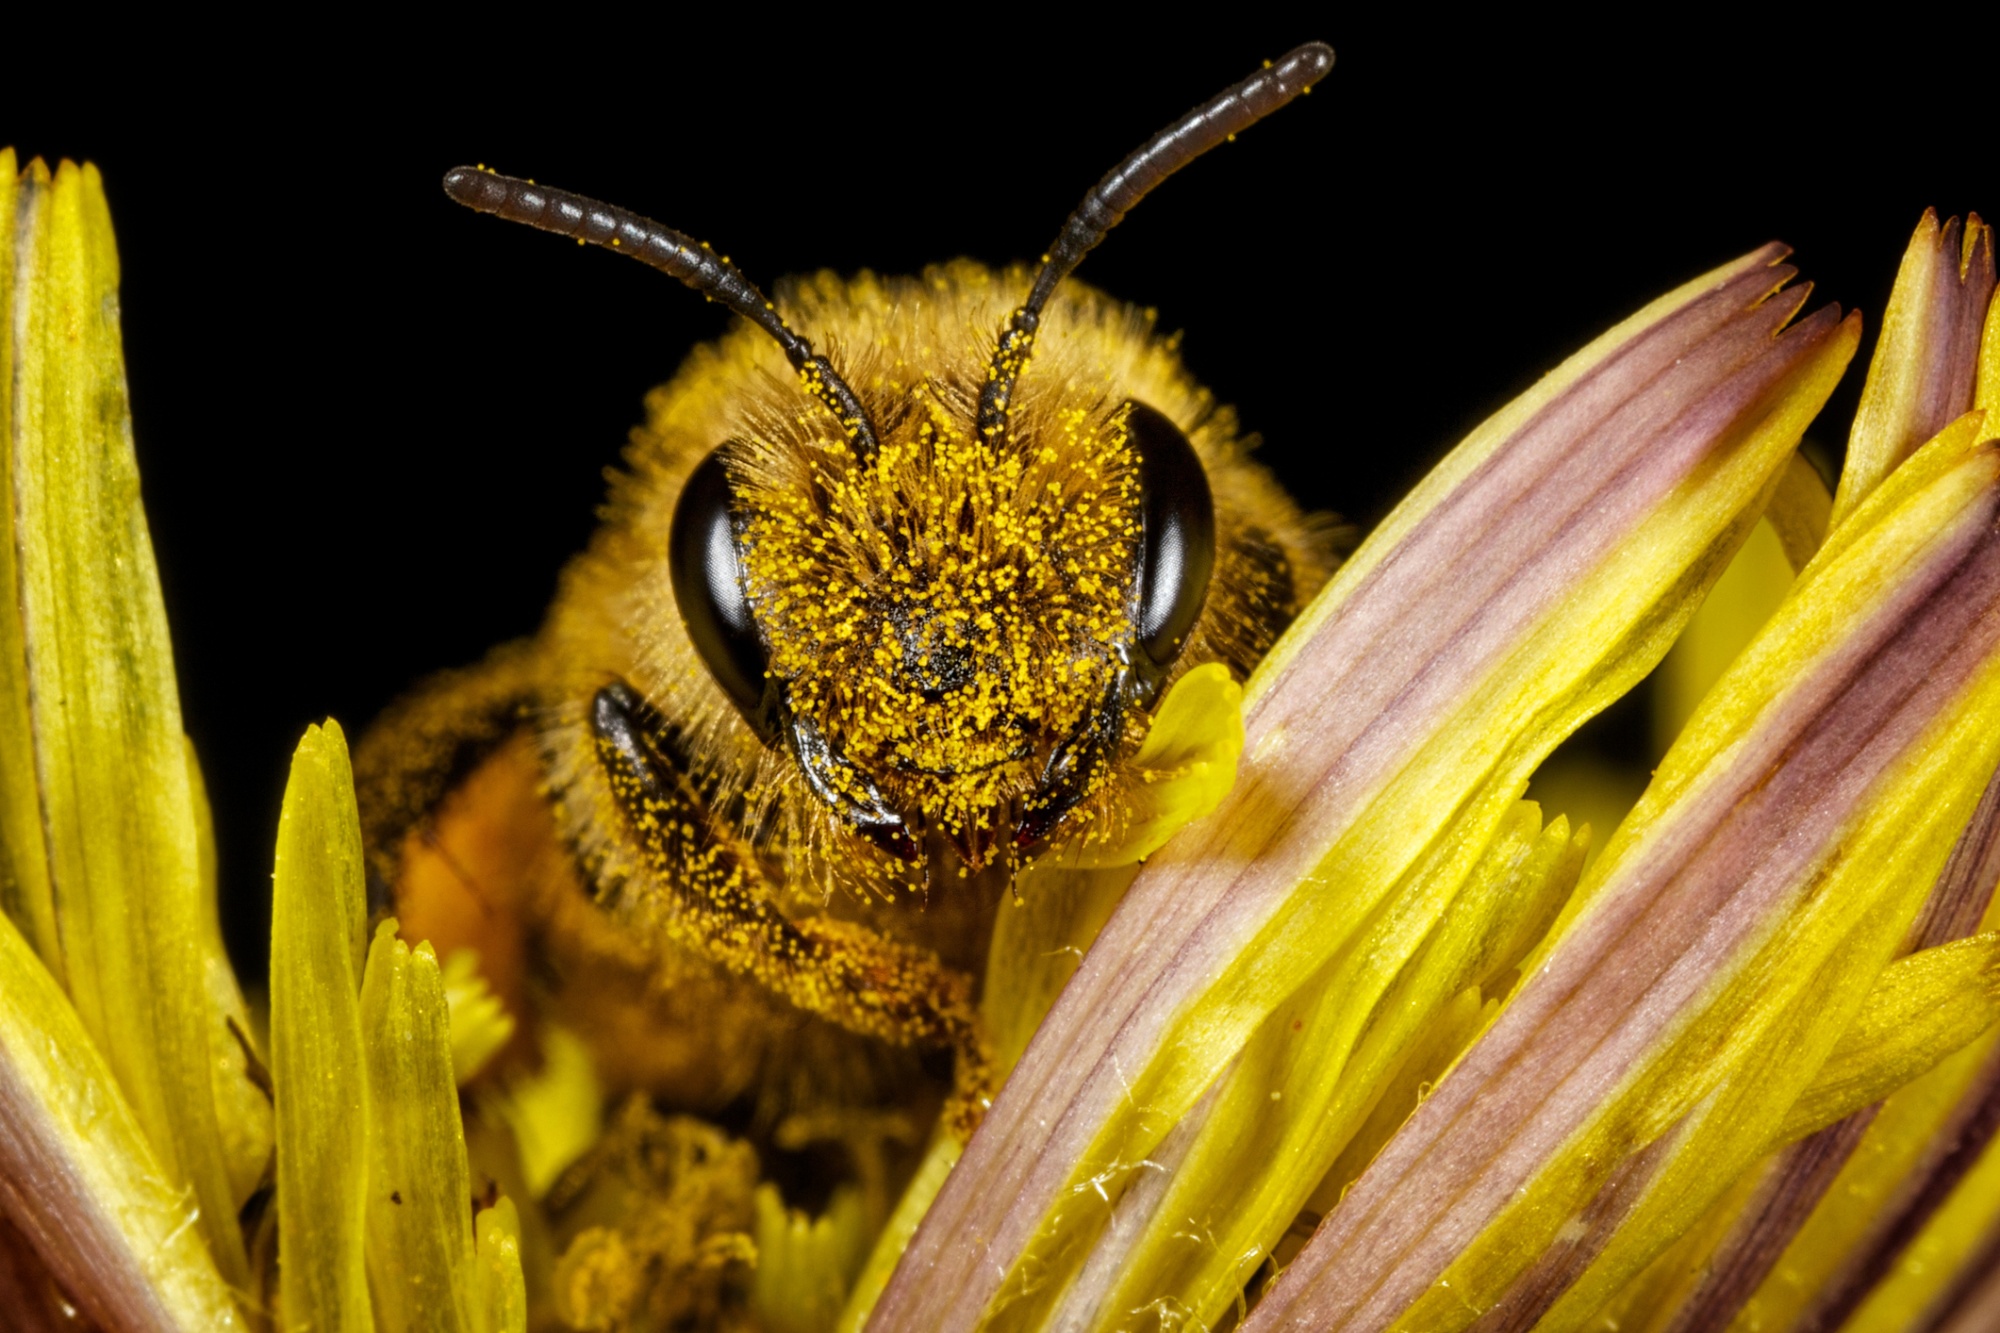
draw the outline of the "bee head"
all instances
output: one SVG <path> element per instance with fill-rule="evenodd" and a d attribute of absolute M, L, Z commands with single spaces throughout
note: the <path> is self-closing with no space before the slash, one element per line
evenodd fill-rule
<path fill-rule="evenodd" d="M 1213 561 L 1213 506 L 1202 466 L 1176 423 L 1142 402 L 1094 403 L 1049 385 L 1014 404 L 1052 293 L 1141 197 L 1186 163 L 1294 99 L 1332 66 L 1332 49 L 1311 42 L 1229 88 L 1153 136 L 1103 177 L 1064 222 L 1025 299 L 1002 326 L 983 380 L 942 389 L 931 379 L 871 412 L 836 370 L 724 256 L 657 222 L 570 193 L 464 166 L 446 174 L 445 191 L 465 206 L 616 250 L 666 272 L 727 307 L 774 339 L 833 434 L 815 447 L 777 448 L 755 438 L 722 443 L 692 473 L 676 506 L 669 551 L 674 595 L 692 640 L 716 680 L 767 744 L 788 746 L 810 788 L 854 831 L 906 860 L 920 859 L 927 837 L 941 834 L 976 869 L 1000 846 L 1041 843 L 1100 785 L 1121 746 L 1132 706 L 1149 704 L 1198 617 Z"/>
<path fill-rule="evenodd" d="M 711 453 L 681 493 L 669 556 L 681 615 L 711 672 L 766 741 L 789 747 L 813 791 L 866 837 L 909 859 L 934 832 L 975 869 L 1001 850 L 1044 842 L 1105 780 L 1136 706 L 1150 703 L 1198 618 L 1213 562 L 1213 508 L 1204 471 L 1181 430 L 1149 405 L 1043 393 L 1001 442 L 980 433 L 975 403 L 924 380 L 889 413 L 873 453 L 808 443 L 732 440 Z"/>

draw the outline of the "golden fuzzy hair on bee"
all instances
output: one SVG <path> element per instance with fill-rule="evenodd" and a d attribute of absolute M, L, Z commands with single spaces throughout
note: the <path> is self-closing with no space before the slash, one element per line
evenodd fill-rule
<path fill-rule="evenodd" d="M 1116 842 L 1164 770 L 1137 767 L 1141 744 L 1176 679 L 1207 663 L 1243 679 L 1331 571 L 1333 526 L 1302 514 L 1256 463 L 1234 416 L 1193 379 L 1151 315 L 1069 280 L 1074 268 L 1148 191 L 1195 157 L 1302 94 L 1332 63 L 1331 49 L 1309 42 L 1180 117 L 1111 169 L 1071 213 L 1039 267 L 996 271 L 962 260 L 907 278 L 811 276 L 764 293 L 721 254 L 672 227 L 581 195 L 467 166 L 446 173 L 445 192 L 468 208 L 631 256 L 724 305 L 739 322 L 649 397 L 591 546 L 568 566 L 539 635 L 426 685 L 370 732 L 357 761 L 371 867 L 406 922 L 519 964 L 501 989 L 516 1007 L 528 993 L 590 1040 L 602 1067 L 679 1105 L 718 1107 L 748 1092 L 765 1111 L 945 1098 L 944 1123 L 963 1139 L 989 1102 L 996 1054 L 977 1000 L 995 914 L 1027 861 Z M 954 1053 L 949 1096 L 909 1057 L 946 1048 Z"/>
<path fill-rule="evenodd" d="M 871 645 L 852 608 L 882 604 L 863 580 L 915 569 L 994 568 L 998 549 L 1036 544 L 993 529 L 1000 523 L 1046 522 L 1037 540 L 1066 564 L 1034 609 L 1067 597 L 1066 632 L 1074 638 L 1130 632 L 1125 620 L 1137 499 L 1117 410 L 1127 399 L 1150 404 L 1182 429 L 1206 470 L 1215 501 L 1217 565 L 1204 608 L 1173 671 L 1220 660 L 1241 678 L 1331 568 L 1328 524 L 1304 516 L 1247 453 L 1252 442 L 1181 365 L 1177 338 L 1159 335 L 1152 315 L 1072 282 L 1048 306 L 1032 368 L 1021 380 L 1008 443 L 989 448 L 972 433 L 996 328 L 1026 290 L 1033 274 L 958 261 L 903 280 L 823 274 L 779 288 L 776 303 L 788 325 L 808 331 L 837 359 L 884 439 L 879 457 L 857 461 L 834 418 L 802 395 L 777 346 L 748 326 L 694 352 L 673 380 L 650 396 L 595 542 L 569 569 L 537 650 L 549 667 L 541 731 L 568 836 L 614 882 L 645 878 L 602 831 L 615 825 L 581 702 L 608 681 L 621 678 L 673 723 L 690 779 L 715 809 L 739 809 L 763 856 L 784 862 L 781 882 L 823 901 L 840 878 L 862 893 L 908 880 L 883 854 L 861 850 L 834 813 L 808 791 L 790 755 L 765 745 L 703 665 L 678 612 L 666 560 L 676 503 L 691 471 L 725 441 L 745 512 L 746 576 L 757 590 L 776 669 L 806 673 L 825 660 L 827 696 L 839 693 L 838 675 L 896 636 L 884 625 Z M 1089 709 L 1102 671 L 1073 652 L 1069 663 L 1042 656 L 1022 679 L 1076 669 L 1074 687 L 1039 690 L 1030 706 Z M 954 717 L 1010 704 L 989 694 L 954 694 L 929 706 Z M 1115 776 L 1075 822 L 1115 816 Z M 824 714 L 848 733 L 871 704 L 848 693 L 846 711 Z M 965 810 L 995 790 L 991 782 L 963 784 Z M 878 701 L 891 715 L 923 703 L 897 697 Z M 1058 645 L 1046 637 L 1028 646 L 1044 655 Z"/>

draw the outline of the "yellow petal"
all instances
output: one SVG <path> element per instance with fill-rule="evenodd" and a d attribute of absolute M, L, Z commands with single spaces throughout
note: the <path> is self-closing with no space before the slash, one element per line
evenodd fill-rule
<path fill-rule="evenodd" d="M 935 1134 L 916 1173 L 883 1230 L 855 1282 L 836 1326 L 838 1333 L 858 1333 L 866 1327 L 875 1306 L 891 1278 L 900 1259 L 940 1189 L 962 1155 L 964 1144 L 956 1134 L 942 1130 Z"/>
<path fill-rule="evenodd" d="M 1834 526 L 1842 525 L 1876 486 L 1921 445 L 1955 418 L 1974 407 L 1981 330 L 1995 287 L 1994 233 L 1974 215 L 1963 228 L 1955 217 L 1941 227 L 1933 210 L 1926 212 L 1907 248 L 1891 294 L 1852 429 L 1831 518 Z"/>
<path fill-rule="evenodd" d="M 1888 1098 L 1810 1216 L 1742 1310 L 1734 1327 L 1748 1329 L 1791 1327 L 1808 1305 L 1843 1294 L 1836 1290 L 1858 1280 L 1860 1289 L 1849 1297 L 1863 1294 L 1874 1277 L 1860 1272 L 1880 1223 L 1895 1223 L 1909 1181 L 1924 1170 L 1944 1125 L 1992 1055 L 1996 1043 L 1991 1035 L 1946 1058 L 1938 1066 Z"/>
<path fill-rule="evenodd" d="M 385 1330 L 471 1330 L 476 1305 L 470 1187 L 451 1056 L 450 1021 L 440 969 L 428 943 L 413 949 L 397 938 L 393 918 L 379 925 L 369 955 L 359 1003 L 367 1070 L 368 1127 L 366 1264 L 377 1320 Z"/>
<path fill-rule="evenodd" d="M 1819 1326 L 1835 1327 L 1892 1273 L 1905 1271 L 1911 1263 L 1909 1241 L 1935 1217 L 1951 1181 L 1958 1180 L 1977 1152 L 1981 1104 L 2000 1084 L 2000 1031 L 1989 1031 L 1894 1093 L 1875 1111 L 1837 1173 L 1744 1306 L 1735 1325 L 1747 1330 L 1791 1327 L 1810 1307 Z M 2000 844 L 1982 844 L 1979 835 L 2000 792 L 1997 776 L 1948 864 L 1945 873 L 1987 899 L 1980 930 L 2000 931 L 2000 898 L 1993 897 L 1996 874 L 2000 874 Z M 1931 1270 L 1937 1284 L 1950 1276 Z M 1939 902 L 1936 889 L 1925 914 Z"/>
<path fill-rule="evenodd" d="M 601 1134 L 603 1096 L 587 1047 L 576 1035 L 551 1025 L 541 1030 L 542 1067 L 491 1093 L 486 1102 L 513 1131 L 523 1176 L 531 1197 L 540 1199 L 564 1168 L 580 1156 Z"/>
<path fill-rule="evenodd" d="M 1896 1265 L 1844 1327 L 1844 1333 L 1901 1333 L 1911 1327 L 1913 1314 L 1926 1311 L 1969 1279 L 1984 1277 L 1989 1290 L 1993 1279 L 1990 1264 L 1983 1274 L 1968 1264 L 1989 1249 L 2000 1225 L 2000 1136 L 1994 1137 L 1931 1220 L 1899 1256 Z M 1977 1316 L 1949 1327 L 1969 1333 L 1991 1324 Z M 1990 1317 L 1992 1307 L 1989 1298 L 1984 1315 Z"/>
<path fill-rule="evenodd" d="M 1175 682 L 1152 721 L 1147 737 L 1132 761 L 1133 779 L 1124 795 L 1129 811 L 1110 841 L 1097 843 L 1089 833 L 1053 858 L 1063 869 L 1106 869 L 1139 862 L 1157 850 L 1182 826 L 1213 811 L 1233 784 L 1243 743 L 1241 711 L 1242 690 L 1222 663 L 1212 661 L 1192 669 Z"/>
<path fill-rule="evenodd" d="M 460 1087 L 474 1079 L 513 1036 L 515 1021 L 479 970 L 479 956 L 475 949 L 458 949 L 444 961 L 443 978 L 449 1011 L 453 1070 Z"/>
<path fill-rule="evenodd" d="M 11 304 L 0 316 L 0 359 L 8 364 L 4 483 L 12 579 L 0 630 L 0 736 L 10 747 L 1 757 L 12 885 L 9 906 L 65 985 L 80 1018 L 117 1075 L 168 1176 L 188 1182 L 200 1204 L 200 1227 L 225 1278 L 242 1285 L 249 1277 L 212 1080 L 214 1039 L 228 1037 L 205 989 L 197 835 L 173 662 L 157 571 L 140 501 L 120 337 L 117 257 L 100 178 L 94 167 L 63 163 L 52 176 L 38 160 L 17 180 L 7 160 L 10 202 L 3 211 Z M 47 878 L 24 867 L 39 857 Z"/>
<path fill-rule="evenodd" d="M 527 1302 L 520 1252 L 521 1242 L 519 1214 L 513 1201 L 503 1196 L 491 1207 L 479 1211 L 476 1226 L 476 1282 L 471 1328 L 477 1333 L 527 1333 Z"/>
<path fill-rule="evenodd" d="M 1067 870 L 1044 864 L 1029 868 L 1018 880 L 1015 893 L 1000 903 L 989 950 L 980 1014 L 992 1051 L 992 1068 L 997 1082 L 1003 1081 L 1137 872 L 1136 862 L 1107 870 Z M 933 1138 L 920 1165 L 881 1234 L 853 1288 L 838 1325 L 844 1333 L 854 1333 L 864 1325 L 911 1236 L 964 1148 L 957 1136 L 945 1132 Z"/>
<path fill-rule="evenodd" d="M 1427 1046 L 1460 995 L 1509 975 L 1566 902 L 1582 866 L 1584 846 L 1560 816 L 1545 830 L 1537 806 L 1518 804 L 1469 877 L 1435 890 L 1451 896 L 1442 910 L 1412 891 L 1365 936 L 1271 1015 L 1215 1090 L 1149 1158 L 1162 1169 L 1149 1170 L 1118 1203 L 1109 1231 L 1072 1287 L 1055 1322 L 1107 1329 L 1122 1327 L 1155 1301 L 1199 1326 L 1212 1325 L 1235 1300 L 1277 1237 L 1300 1211 L 1404 1066 Z M 1398 938 L 1414 929 L 1422 940 L 1412 948 Z"/>
<path fill-rule="evenodd" d="M 18 607 L 10 597 L 0 601 L 0 906 L 22 931 L 60 983 L 65 971 L 43 843 L 40 796 L 36 781 L 26 642 Z M 20 242 L 15 229 L 21 202 L 22 185 L 14 149 L 0 150 L 0 225 L 9 241 L 0 265 L 0 385 L 13 385 L 22 368 L 22 350 L 16 345 L 14 316 L 22 282 L 35 283 L 34 273 L 22 271 Z M 10 501 L 20 448 L 16 435 L 26 426 L 18 393 L 0 391 L 0 469 Z M 14 504 L 0 502 L 0 588 L 20 587 L 20 541 Z M 47 190 L 45 170 L 34 188 Z"/>
<path fill-rule="evenodd" d="M 1137 872 L 1134 863 L 1107 870 L 1075 870 L 1035 866 L 1019 877 L 1014 894 L 1000 903 L 988 952 L 986 992 L 981 997 L 981 1017 L 992 1052 L 992 1067 L 996 1081 L 1003 1081 Z"/>
<path fill-rule="evenodd" d="M 202 935 L 202 970 L 209 1006 L 223 1021 L 210 1028 L 211 1078 L 233 1196 L 238 1210 L 260 1184 L 269 1167 L 273 1145 L 272 1106 L 267 1090 L 259 1087 L 250 1074 L 249 1061 L 262 1059 L 251 1044 L 252 1021 L 221 936 L 211 810 L 201 772 L 191 741 L 185 744 L 190 788 L 195 810 L 200 892 L 198 918 Z"/>
<path fill-rule="evenodd" d="M 346 745 L 337 723 L 309 728 L 294 755 L 281 815 L 274 880 L 270 1039 L 276 1127 L 276 1203 L 283 1260 L 280 1317 L 287 1333 L 372 1329 L 362 1242 L 367 1212 L 368 1104 L 360 1003 L 366 913 L 359 824 Z"/>
<path fill-rule="evenodd" d="M 760 1184 L 755 1195 L 757 1265 L 752 1280 L 751 1305 L 762 1333 L 824 1333 L 834 1327 L 853 1278 L 868 1254 L 870 1234 L 861 1192 L 848 1187 L 836 1191 L 824 1213 L 816 1218 L 786 1207 L 775 1185 Z"/>
<path fill-rule="evenodd" d="M 11 919 L 0 917 L 0 1203 L 77 1305 L 106 1329 L 193 1332 L 247 1328 L 196 1227 L 196 1203 L 162 1168 L 134 1112 L 66 997 Z"/>
<path fill-rule="evenodd" d="M 1799 1139 L 1887 1096 L 1987 1032 L 2000 1017 L 2000 931 L 1924 950 L 1896 962 L 1882 972 L 1852 1027 L 1842 1034 L 1828 1059 L 1788 1113 L 1776 1141 L 1783 1143 Z"/>
<path fill-rule="evenodd" d="M 1996 292 L 1995 298 L 1989 304 L 1982 335 L 1975 384 L 1975 408 L 1991 414 L 2000 411 L 2000 292 Z"/>
<path fill-rule="evenodd" d="M 1832 497 L 1822 476 L 1802 453 L 1795 453 L 1788 464 L 1766 512 L 1766 517 L 1775 531 L 1788 562 L 1795 572 L 1802 569 L 1822 544 L 1830 526 Z"/>
<path fill-rule="evenodd" d="M 1792 585 L 1794 570 L 1773 524 L 1759 523 L 1655 673 L 1653 707 L 1654 755 L 1664 754 L 1704 696 L 1774 612 Z"/>
<path fill-rule="evenodd" d="M 1301 1220 L 1312 1224 L 1329 1212 L 1401 1124 L 1407 1120 L 1465 1049 L 1494 1017 L 1500 1002 L 1484 998 L 1477 988 L 1468 988 L 1452 998 L 1412 1043 L 1394 1072 L 1381 1079 L 1375 1107 L 1301 1209 Z M 1280 1262 L 1288 1262 L 1294 1255 L 1273 1251 Z M 1292 1234 L 1302 1241 L 1307 1238 L 1295 1227 Z"/>

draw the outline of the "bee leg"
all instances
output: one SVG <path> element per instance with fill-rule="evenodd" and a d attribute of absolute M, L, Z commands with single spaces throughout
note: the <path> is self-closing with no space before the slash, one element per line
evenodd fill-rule
<path fill-rule="evenodd" d="M 748 847 L 725 826 L 709 819 L 699 796 L 657 739 L 657 721 L 636 694 L 621 684 L 606 687 L 595 696 L 590 716 L 599 761 L 648 877 L 670 896 L 656 911 L 662 928 L 675 940 L 756 981 L 795 1006 L 852 1031 L 898 1045 L 951 1048 L 956 1052 L 955 1091 L 947 1114 L 956 1133 L 969 1137 L 989 1099 L 990 1060 L 973 1004 L 971 977 L 943 965 L 933 952 L 894 942 L 861 925 L 827 918 L 790 919 L 779 910 Z"/>

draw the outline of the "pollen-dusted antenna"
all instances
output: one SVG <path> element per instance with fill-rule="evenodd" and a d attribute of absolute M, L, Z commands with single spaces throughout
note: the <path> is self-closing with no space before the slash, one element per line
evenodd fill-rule
<path fill-rule="evenodd" d="M 1013 312 L 999 339 L 980 398 L 977 423 L 982 438 L 996 442 L 1004 433 L 1015 384 L 1031 353 L 1041 311 L 1056 287 L 1145 195 L 1188 162 L 1292 101 L 1332 67 L 1335 57 L 1331 46 L 1319 42 L 1304 44 L 1206 102 L 1153 136 L 1101 178 L 1067 219 L 1043 263 L 1026 302 Z"/>
<path fill-rule="evenodd" d="M 865 462 L 876 454 L 879 439 L 862 405 L 828 360 L 785 324 L 763 293 L 736 268 L 707 245 L 643 216 L 576 194 L 478 168 L 461 166 L 445 173 L 444 191 L 455 201 L 471 209 L 607 248 L 659 269 L 753 323 L 775 338 L 808 391 L 835 415 L 857 457 Z"/>

